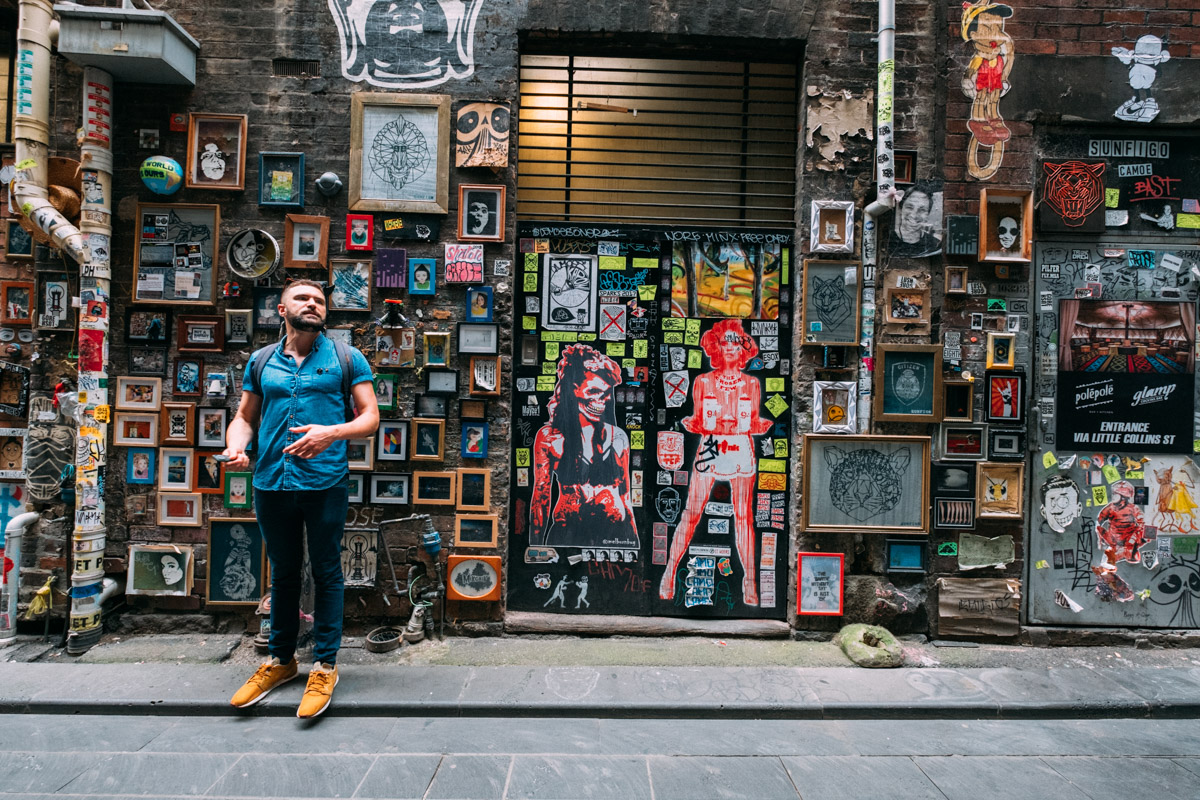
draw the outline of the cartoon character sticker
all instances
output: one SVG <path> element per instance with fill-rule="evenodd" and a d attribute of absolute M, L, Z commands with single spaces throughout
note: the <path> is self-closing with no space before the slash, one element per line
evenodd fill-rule
<path fill-rule="evenodd" d="M 999 99 L 1011 89 L 1008 80 L 1013 66 L 1014 52 L 1013 40 L 1004 30 L 1004 20 L 1012 16 L 1014 10 L 1007 5 L 978 0 L 974 3 L 964 2 L 961 20 L 961 34 L 963 41 L 971 43 L 974 51 L 961 83 L 962 92 L 972 100 L 971 116 L 967 124 L 971 137 L 968 152 L 968 173 L 977 180 L 988 180 L 997 173 L 1003 161 L 1005 146 L 1011 134 L 999 111 Z M 992 150 L 988 162 L 981 165 L 979 159 L 981 146 Z"/>
<path fill-rule="evenodd" d="M 1114 116 L 1124 121 L 1148 123 L 1154 120 L 1160 112 L 1156 99 L 1150 94 L 1150 88 L 1157 76 L 1156 67 L 1170 59 L 1170 54 L 1157 35 L 1144 35 L 1138 39 L 1132 51 L 1124 47 L 1113 47 L 1110 52 L 1129 68 L 1129 84 L 1135 93 L 1133 97 L 1127 100 L 1114 112 Z"/>

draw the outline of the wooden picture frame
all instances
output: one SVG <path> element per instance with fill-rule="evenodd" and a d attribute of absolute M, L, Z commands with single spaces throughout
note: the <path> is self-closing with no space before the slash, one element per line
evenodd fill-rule
<path fill-rule="evenodd" d="M 986 187 L 980 190 L 979 240 L 977 257 L 979 261 L 994 263 L 1030 263 L 1032 259 L 1033 205 L 1033 191 L 1029 189 Z M 1011 247 L 1005 247 L 1004 242 L 1008 241 L 1011 236 Z"/>
<path fill-rule="evenodd" d="M 193 589 L 195 560 L 193 547 L 185 545 L 163 544 L 129 544 L 127 554 L 128 562 L 125 594 L 137 596 L 166 596 L 187 597 Z"/>
<path fill-rule="evenodd" d="M 11 262 L 33 261 L 35 242 L 31 234 L 20 226 L 19 220 L 15 218 L 9 218 L 4 220 L 5 228 L 5 259 Z M 8 185 L 4 184 L 4 192 L 8 192 Z"/>
<path fill-rule="evenodd" d="M 944 277 L 944 295 L 968 295 L 968 268 L 961 266 L 946 266 Z"/>
<path fill-rule="evenodd" d="M 137 209 L 134 255 L 133 303 L 168 305 L 213 305 L 217 298 L 218 249 L 220 238 L 220 208 L 217 204 L 139 203 Z M 179 272 L 192 275 L 190 280 L 179 280 Z"/>
<path fill-rule="evenodd" d="M 225 309 L 224 314 L 225 319 L 224 332 L 224 344 L 250 344 L 253 330 L 253 309 L 240 309 Z"/>
<path fill-rule="evenodd" d="M 457 486 L 456 507 L 457 511 L 489 511 L 491 507 L 491 479 L 492 469 L 457 468 Z"/>
<path fill-rule="evenodd" d="M 979 519 L 1022 519 L 1024 511 L 1024 475 L 1025 463 L 1021 462 L 1005 462 L 1001 463 L 985 461 L 978 464 L 976 476 L 976 493 L 977 515 Z"/>
<path fill-rule="evenodd" d="M 223 504 L 225 508 L 234 509 L 253 509 L 253 472 L 233 472 L 226 470 L 224 476 Z"/>
<path fill-rule="evenodd" d="M 368 252 L 374 250 L 374 218 L 372 214 L 348 213 L 345 219 L 345 228 L 344 249 L 348 252 Z"/>
<path fill-rule="evenodd" d="M 123 410 L 142 411 L 157 411 L 161 408 L 162 396 L 162 378 L 126 376 L 116 377 L 115 408 Z"/>
<path fill-rule="evenodd" d="M 459 401 L 459 415 L 461 419 L 468 420 L 486 420 L 488 417 L 487 412 L 488 408 L 488 404 L 486 400 L 464 398 Z"/>
<path fill-rule="evenodd" d="M 416 472 L 412 474 L 413 504 L 453 506 L 456 502 L 457 492 L 457 474 L 451 470 L 441 472 Z"/>
<path fill-rule="evenodd" d="M 259 180 L 258 205 L 265 206 L 304 209 L 306 188 L 305 171 L 305 154 L 301 152 L 259 152 Z"/>
<path fill-rule="evenodd" d="M 28 410 L 31 381 L 31 371 L 28 367 L 9 361 L 0 361 L 0 412 L 15 417 L 24 418 Z"/>
<path fill-rule="evenodd" d="M 406 460 L 408 456 L 410 420 L 382 420 L 376 433 L 377 450 L 376 459 L 380 461 L 393 461 Z"/>
<path fill-rule="evenodd" d="M 224 351 L 224 342 L 225 326 L 223 316 L 211 315 L 180 315 L 177 320 L 176 330 L 177 342 L 177 350 L 181 353 L 219 353 Z"/>
<path fill-rule="evenodd" d="M 284 223 L 283 264 L 286 269 L 309 268 L 326 268 L 328 264 L 328 254 L 330 218 L 326 216 L 287 214 Z"/>
<path fill-rule="evenodd" d="M 155 447 L 159 446 L 159 422 L 161 412 L 152 412 L 148 413 L 115 411 L 113 415 L 114 437 L 113 442 L 116 446 Z"/>
<path fill-rule="evenodd" d="M 185 448 L 162 447 L 159 451 L 158 465 L 159 469 L 156 487 L 160 494 L 164 492 L 194 492 L 196 460 L 195 449 Z"/>
<path fill-rule="evenodd" d="M 202 407 L 197 409 L 197 431 L 196 442 L 198 447 L 223 449 L 225 445 L 229 409 L 225 407 Z"/>
<path fill-rule="evenodd" d="M 189 402 L 163 402 L 160 413 L 161 417 L 160 424 L 161 437 L 160 444 L 165 445 L 182 445 L 193 446 L 195 442 L 194 434 L 195 430 L 194 424 L 196 404 Z"/>
<path fill-rule="evenodd" d="M 810 211 L 810 252 L 819 253 L 845 253 L 849 254 L 854 252 L 854 224 L 855 206 L 853 201 L 812 200 Z"/>
<path fill-rule="evenodd" d="M 0 284 L 0 324 L 7 325 L 32 326 L 36 303 L 35 288 L 34 282 L 21 280 L 2 280 Z"/>
<path fill-rule="evenodd" d="M 861 263 L 812 259 L 805 259 L 802 281 L 802 344 L 807 345 L 836 346 L 858 346 L 861 330 L 861 306 L 862 272 Z M 848 284 L 847 279 L 852 273 L 854 279 Z"/>
<path fill-rule="evenodd" d="M 844 612 L 844 555 L 840 553 L 812 552 L 797 553 L 797 614 L 803 616 L 841 616 Z M 833 577 L 836 573 L 836 583 Z"/>
<path fill-rule="evenodd" d="M 330 259 L 329 276 L 328 310 L 333 311 L 346 311 L 365 312 L 371 310 L 371 259 L 338 259 Z"/>
<path fill-rule="evenodd" d="M 499 351 L 499 326 L 496 322 L 483 324 L 458 322 L 456 327 L 457 337 L 457 353 L 465 354 L 497 355 Z"/>
<path fill-rule="evenodd" d="M 185 186 L 189 188 L 225 191 L 242 191 L 245 187 L 245 170 L 247 147 L 247 115 L 192 112 L 189 116 Z"/>
<path fill-rule="evenodd" d="M 942 345 L 881 344 L 876 346 L 874 381 L 874 421 L 919 422 L 935 423 L 942 420 Z"/>
<path fill-rule="evenodd" d="M 195 455 L 194 478 L 192 491 L 202 494 L 223 494 L 225 483 L 224 479 L 225 463 L 215 460 L 214 456 L 219 455 L 222 450 L 197 450 Z"/>
<path fill-rule="evenodd" d="M 370 92 L 352 92 L 351 97 L 351 131 L 348 205 L 349 211 L 381 211 L 445 214 L 449 211 L 448 197 L 450 118 L 451 98 L 447 95 Z M 390 162 L 399 147 L 405 152 L 403 174 L 397 175 L 395 167 Z"/>
<path fill-rule="evenodd" d="M 173 492 L 158 495 L 157 518 L 158 525 L 168 527 L 203 527 L 202 519 L 203 501 L 201 494 L 193 493 Z"/>
<path fill-rule="evenodd" d="M 458 240 L 468 242 L 503 242 L 505 233 L 505 215 L 506 187 L 502 185 L 460 184 L 458 188 L 458 225 L 457 236 Z"/>
<path fill-rule="evenodd" d="M 857 401 L 858 387 L 854 381 L 813 381 L 813 429 L 814 433 L 852 434 L 857 432 Z"/>
<path fill-rule="evenodd" d="M 942 422 L 950 422 L 973 423 L 974 382 L 962 380 L 943 380 Z"/>
<path fill-rule="evenodd" d="M 986 422 L 1005 425 L 1020 426 L 1024 424 L 1026 412 L 1026 385 L 1024 372 L 1011 371 L 985 373 L 984 397 Z"/>
<path fill-rule="evenodd" d="M 267 561 L 265 541 L 256 517 L 210 517 L 207 541 L 206 605 L 214 607 L 256 607 L 269 588 L 267 584 Z"/>
<path fill-rule="evenodd" d="M 499 397 L 501 393 L 500 389 L 501 379 L 501 361 L 499 355 L 493 356 L 472 356 L 470 360 L 469 383 L 469 394 L 474 396 L 493 397 Z"/>
<path fill-rule="evenodd" d="M 466 514 L 460 513 L 455 515 L 454 540 L 454 547 L 479 548 L 496 548 L 498 541 L 498 532 L 499 522 L 497 514 Z"/>
<path fill-rule="evenodd" d="M 373 504 L 383 504 L 406 505 L 412 502 L 412 475 L 405 473 L 400 474 L 392 473 L 375 473 L 370 476 L 370 497 L 369 502 Z"/>
<path fill-rule="evenodd" d="M 981 461 L 987 458 L 987 425 L 976 425 L 972 424 L 958 425 L 943 424 L 940 429 L 939 447 L 940 457 L 948 461 Z"/>
<path fill-rule="evenodd" d="M 803 481 L 805 502 L 802 507 L 802 530 L 809 532 L 848 533 L 926 533 L 929 529 L 929 474 L 931 439 L 923 436 L 895 436 L 806 434 L 803 443 Z M 871 497 L 866 499 L 848 493 L 852 475 L 871 474 Z"/>
<path fill-rule="evenodd" d="M 1015 359 L 1016 339 L 1016 333 L 999 333 L 989 332 L 987 336 L 986 357 L 986 370 L 1014 370 L 1016 365 Z"/>
<path fill-rule="evenodd" d="M 928 287 L 912 289 L 906 289 L 890 286 L 885 289 L 884 320 L 887 324 L 910 325 L 926 328 L 930 327 L 932 310 L 930 289 Z"/>
<path fill-rule="evenodd" d="M 411 431 L 410 440 L 412 444 L 410 460 L 417 461 L 443 461 L 445 457 L 445 420 L 438 419 L 413 418 L 411 422 Z"/>
<path fill-rule="evenodd" d="M 352 471 L 369 472 L 374 468 L 375 454 L 375 437 L 347 439 L 347 452 L 348 468 Z"/>

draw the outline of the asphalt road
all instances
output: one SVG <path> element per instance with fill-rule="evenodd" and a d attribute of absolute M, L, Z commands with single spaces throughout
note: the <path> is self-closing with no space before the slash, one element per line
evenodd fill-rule
<path fill-rule="evenodd" d="M 310 723 L 284 717 L 11 715 L 0 717 L 0 797 L 172 798 L 209 797 L 242 798 L 598 798 L 673 800 L 744 798 L 751 800 L 849 798 L 962 798 L 966 800 L 1200 798 L 1200 723 L 1193 719 L 958 720 L 732 720 L 708 719 L 323 718 Z"/>

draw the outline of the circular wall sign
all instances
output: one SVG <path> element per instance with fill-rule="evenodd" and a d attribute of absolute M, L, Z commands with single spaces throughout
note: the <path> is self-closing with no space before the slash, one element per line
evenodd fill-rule
<path fill-rule="evenodd" d="M 226 258 L 228 266 L 239 277 L 250 280 L 257 280 L 267 277 L 277 268 L 281 260 L 281 252 L 277 241 L 268 233 L 259 229 L 243 229 L 233 235 L 226 247 Z"/>

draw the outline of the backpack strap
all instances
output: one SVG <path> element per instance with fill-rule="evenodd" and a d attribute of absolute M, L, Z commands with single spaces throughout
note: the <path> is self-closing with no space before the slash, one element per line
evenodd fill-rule
<path fill-rule="evenodd" d="M 352 394 L 352 358 L 348 346 L 342 340 L 334 340 L 333 343 L 338 357 L 342 372 L 342 391 L 344 402 L 344 414 L 346 423 L 352 421 L 356 415 Z"/>
<path fill-rule="evenodd" d="M 262 347 L 252 353 L 252 369 L 253 385 L 260 397 L 264 397 L 262 385 L 262 377 L 268 360 L 272 351 L 278 343 Z"/>

